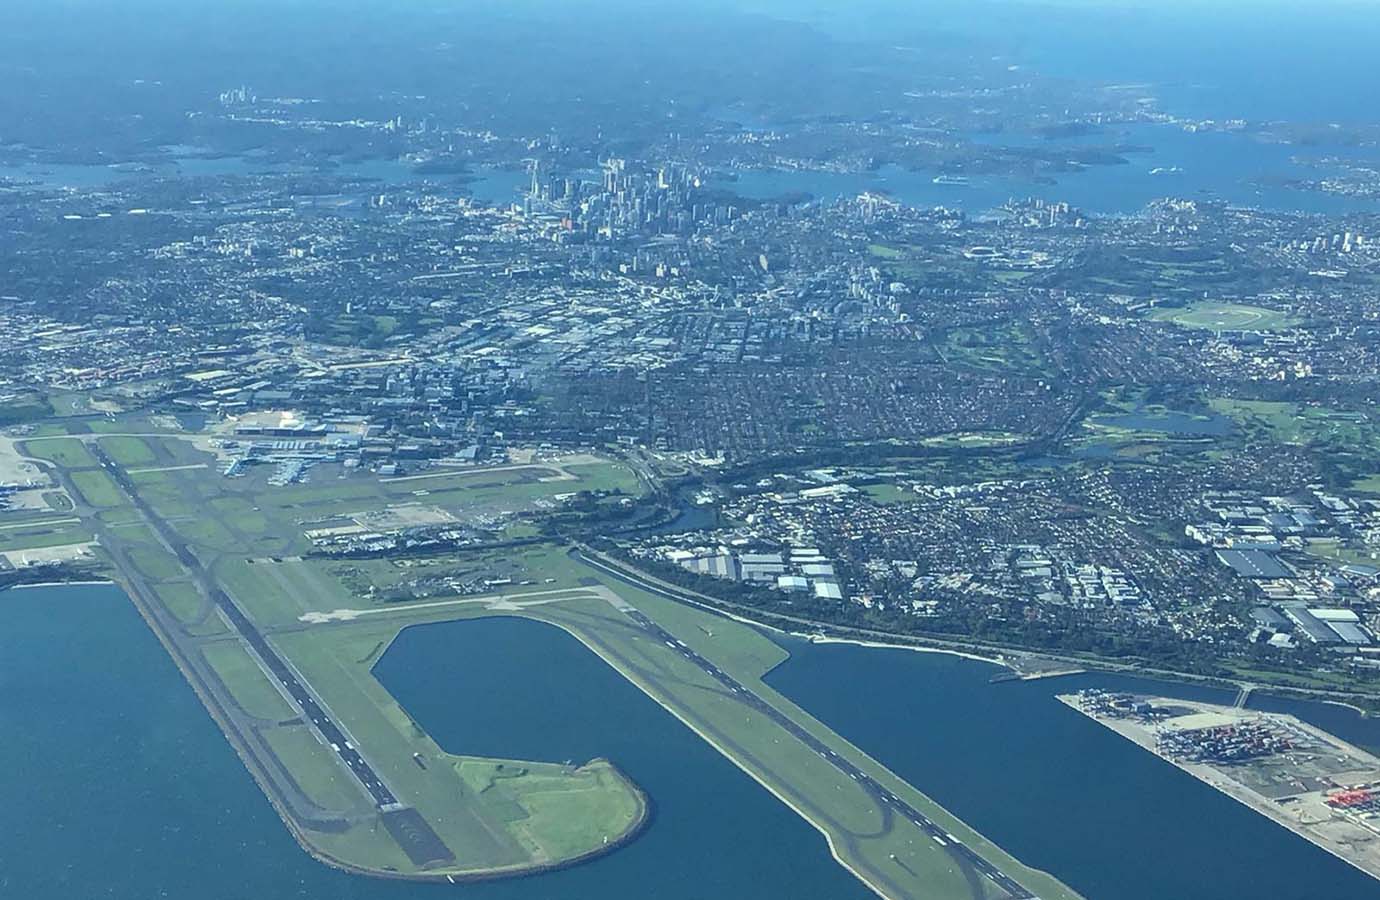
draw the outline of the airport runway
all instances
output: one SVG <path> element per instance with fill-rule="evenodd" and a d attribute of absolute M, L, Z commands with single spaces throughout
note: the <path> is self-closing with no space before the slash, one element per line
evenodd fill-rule
<path fill-rule="evenodd" d="M 423 867 L 453 863 L 456 857 L 415 809 L 401 803 L 309 689 L 228 595 L 218 587 L 186 544 L 142 499 L 129 476 L 93 441 L 88 444 L 89 449 L 191 575 L 207 589 L 209 595 L 231 625 L 287 693 L 376 805 L 384 825 L 413 862 Z"/>
<path fill-rule="evenodd" d="M 127 495 L 191 574 L 209 587 L 212 598 L 241 637 L 272 673 L 380 808 L 397 805 L 398 801 L 318 702 L 228 595 L 212 583 L 200 562 L 188 549 L 186 545 L 156 514 L 139 495 L 131 479 L 105 452 L 95 441 L 87 444 L 92 453 Z"/>
<path fill-rule="evenodd" d="M 769 718 L 856 782 L 878 803 L 911 821 L 957 860 L 993 882 L 1015 900 L 1037 900 L 1036 896 L 859 768 L 838 754 L 803 728 L 639 611 L 625 608 L 623 612 L 646 631 L 695 665 L 736 696 L 743 703 Z M 581 561 L 634 586 L 674 600 L 679 598 L 653 584 L 643 583 L 598 560 L 579 553 Z"/>
<path fill-rule="evenodd" d="M 399 801 L 381 781 L 351 742 L 256 628 L 222 590 L 214 589 L 213 599 L 229 621 L 301 709 L 307 718 L 354 775 L 380 808 L 397 805 Z"/>

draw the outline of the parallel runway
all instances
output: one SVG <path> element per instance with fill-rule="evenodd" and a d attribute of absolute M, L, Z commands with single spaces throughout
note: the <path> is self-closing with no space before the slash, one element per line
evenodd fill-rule
<path fill-rule="evenodd" d="M 200 562 L 181 539 L 142 499 L 129 476 L 94 441 L 87 444 L 90 450 L 192 576 L 207 589 L 213 601 L 243 640 L 259 658 L 370 797 L 383 816 L 384 824 L 414 862 L 424 866 L 454 862 L 453 855 L 430 826 L 420 815 L 400 802 L 307 687 L 227 594 L 216 586 Z"/>
<path fill-rule="evenodd" d="M 856 766 L 839 755 L 796 723 L 636 609 L 624 609 L 625 613 L 642 628 L 695 665 L 736 696 L 741 702 L 766 716 L 859 784 L 875 801 L 911 821 L 960 862 L 993 882 L 1015 900 L 1037 900 L 1036 896 Z M 673 599 L 678 598 L 654 585 L 638 582 L 596 559 L 580 553 L 581 561 L 637 587 Z"/>
<path fill-rule="evenodd" d="M 211 587 L 212 599 L 242 638 L 273 674 L 369 794 L 380 807 L 395 805 L 399 802 L 347 738 L 341 728 L 335 723 L 253 624 L 223 590 Z M 176 555 L 183 566 L 205 585 L 210 586 L 211 582 L 200 562 L 187 548 L 186 544 L 164 523 L 139 495 L 131 479 L 105 452 L 96 442 L 91 442 L 88 447 Z"/>
<path fill-rule="evenodd" d="M 213 591 L 213 599 L 231 623 L 288 693 L 317 730 L 354 775 L 380 808 L 399 804 L 397 798 L 379 779 L 372 769 L 342 731 L 270 646 L 261 634 L 222 590 Z"/>

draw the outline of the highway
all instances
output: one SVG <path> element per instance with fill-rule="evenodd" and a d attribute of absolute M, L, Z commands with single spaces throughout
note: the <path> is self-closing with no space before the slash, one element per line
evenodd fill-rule
<path fill-rule="evenodd" d="M 732 693 L 744 704 L 766 716 L 857 783 L 880 805 L 887 807 L 916 825 L 957 860 L 993 882 L 1015 900 L 1036 900 L 1036 896 L 913 807 L 764 700 L 639 611 L 625 607 L 624 613 L 650 634 L 699 668 Z M 580 552 L 580 561 L 641 589 L 675 600 L 674 595 L 652 584 L 642 583 L 601 561 Z"/>

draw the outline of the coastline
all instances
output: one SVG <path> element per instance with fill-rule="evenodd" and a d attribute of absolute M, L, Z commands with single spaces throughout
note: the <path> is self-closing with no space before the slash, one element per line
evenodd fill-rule
<path fill-rule="evenodd" d="M 94 579 L 92 580 L 58 581 L 27 583 L 9 586 L 8 590 L 20 590 L 24 589 L 75 586 L 109 585 L 114 586 L 118 585 L 117 581 L 106 579 Z"/>
<path fill-rule="evenodd" d="M 166 635 L 152 610 L 146 607 L 132 586 L 117 581 L 95 582 L 119 587 L 180 671 L 184 681 L 193 691 L 295 842 L 305 854 L 325 866 L 357 876 L 399 881 L 455 884 L 535 876 L 574 867 L 624 847 L 643 834 L 652 821 L 652 802 L 649 796 L 612 762 L 607 761 L 615 776 L 629 786 L 638 802 L 638 816 L 624 833 L 608 843 L 567 859 L 520 863 L 511 866 L 444 872 L 406 872 L 365 866 L 339 857 L 319 846 L 310 838 L 313 830 L 296 817 L 270 776 L 268 767 L 234 726 L 229 713 L 222 708 L 211 687 L 202 682 L 170 637 Z M 46 586 L 62 586 L 73 582 L 64 582 Z"/>
<path fill-rule="evenodd" d="M 750 627 L 806 640 L 812 643 L 838 643 L 878 649 L 899 649 L 952 655 L 1017 671 L 1001 655 L 983 656 L 973 651 L 928 645 L 885 642 L 881 640 L 869 640 L 798 631 L 767 623 L 724 606 L 695 599 L 684 595 L 690 592 L 666 583 L 623 562 L 591 548 L 592 557 L 584 556 L 583 561 L 643 590 L 651 590 L 675 602 L 684 603 Z"/>
<path fill-rule="evenodd" d="M 702 740 L 813 827 L 823 836 L 834 860 L 866 887 L 884 900 L 897 900 L 865 876 L 839 852 L 834 835 L 823 825 L 804 812 L 801 808 L 764 777 L 747 765 L 677 707 L 662 697 L 660 692 L 618 661 L 612 653 L 606 653 L 602 646 L 576 629 L 567 626 L 563 623 L 552 623 L 564 630 L 640 690 L 654 702 L 693 732 Z"/>
<path fill-rule="evenodd" d="M 843 644 L 875 649 L 891 649 L 956 656 L 964 659 L 993 665 L 1016 671 L 1015 667 L 1002 656 L 984 656 L 976 653 L 956 649 L 850 638 L 795 632 L 784 632 L 792 636 L 804 639 L 814 644 Z"/>
<path fill-rule="evenodd" d="M 921 638 L 907 643 L 902 635 L 891 641 L 883 637 L 851 637 L 826 633 L 826 629 L 837 631 L 854 630 L 825 623 L 812 623 L 814 631 L 797 630 L 803 620 L 789 620 L 796 628 L 774 625 L 739 610 L 744 609 L 725 602 L 720 602 L 664 581 L 608 554 L 577 544 L 576 553 L 580 560 L 638 588 L 754 628 L 819 644 L 830 643 L 845 644 L 874 649 L 893 649 L 944 654 L 999 667 L 1015 676 L 1012 680 L 1033 680 L 1085 673 L 1088 669 L 1065 660 L 1029 651 L 993 649 L 936 644 Z M 1030 672 L 1023 671 L 1014 661 L 1023 658 L 1038 659 L 1061 664 L 1062 668 Z"/>
<path fill-rule="evenodd" d="M 577 542 L 574 551 L 580 560 L 638 588 L 690 606 L 711 612 L 756 628 L 813 641 L 823 638 L 868 647 L 944 652 L 1002 666 L 1018 674 L 1013 680 L 1033 680 L 1088 673 L 1118 674 L 1141 678 L 1225 689 L 1241 689 L 1247 682 L 1230 676 L 1200 674 L 1096 657 L 1086 658 L 1012 645 L 993 645 L 976 641 L 921 635 L 892 635 L 867 629 L 786 616 L 722 600 L 664 581 L 634 564 Z M 1349 701 L 1380 700 L 1375 694 L 1265 682 L 1252 684 L 1256 692 L 1286 700 L 1327 703 L 1346 707 L 1367 718 L 1374 714 Z M 1064 668 L 1026 674 L 1010 661 L 1025 657 L 1047 661 Z M 867 635 L 857 638 L 825 634 L 830 631 Z M 762 620 L 769 617 L 788 624 L 774 625 Z M 815 631 L 801 632 L 798 628 L 811 628 Z"/>
<path fill-rule="evenodd" d="M 851 860 L 839 849 L 840 837 L 834 834 L 827 825 L 808 813 L 788 795 L 788 786 L 773 781 L 767 772 L 756 769 L 708 731 L 691 710 L 681 708 L 664 696 L 659 688 L 634 671 L 596 637 L 575 626 L 537 616 L 532 618 L 556 626 L 572 636 L 659 706 L 678 720 L 737 768 L 779 800 L 824 837 L 834 860 L 867 888 L 885 900 L 903 900 L 888 892 L 887 887 L 861 873 L 862 859 Z M 963 830 L 1022 870 L 1023 875 L 1058 879 L 1050 873 L 1031 868 L 1012 856 L 966 821 L 936 803 L 933 799 L 901 778 L 880 762 L 840 735 L 835 735 L 843 744 L 886 776 L 918 794 L 952 820 L 954 829 Z M 1071 897 L 1079 897 L 1078 893 L 1064 884 Z"/>

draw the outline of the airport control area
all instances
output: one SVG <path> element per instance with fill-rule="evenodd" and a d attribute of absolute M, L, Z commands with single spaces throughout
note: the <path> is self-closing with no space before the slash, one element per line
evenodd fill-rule
<path fill-rule="evenodd" d="M 819 831 L 833 857 L 882 897 L 998 900 L 1078 896 L 1056 880 L 1021 864 L 764 683 L 763 676 L 789 655 L 755 628 L 690 604 L 663 585 L 594 550 L 552 537 L 547 524 L 566 513 L 622 506 L 648 491 L 651 474 L 634 461 L 587 453 L 515 449 L 485 461 L 455 458 L 410 465 L 352 464 L 363 428 L 308 434 L 289 416 L 225 421 L 190 429 L 169 416 L 95 415 L 49 423 L 4 438 L 0 454 L 7 482 L 22 485 L 0 516 L 0 541 L 9 574 L 76 569 L 119 581 L 303 848 L 326 864 L 373 876 L 447 882 L 513 876 L 565 867 L 614 851 L 655 827 L 655 802 L 611 758 L 543 762 L 468 756 L 465 746 L 440 746 L 375 678 L 373 669 L 405 627 L 505 615 L 549 623 L 572 635 Z"/>
<path fill-rule="evenodd" d="M 1373 876 L 1380 877 L 1380 759 L 1292 716 L 1217 705 L 1093 689 L 1060 697 L 1064 702 L 1226 794 Z M 1237 703 L 1246 701 L 1249 692 L 1242 691 Z"/>

